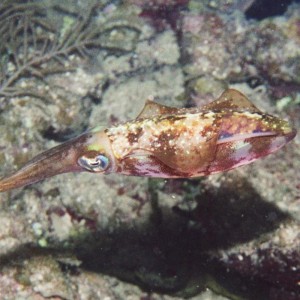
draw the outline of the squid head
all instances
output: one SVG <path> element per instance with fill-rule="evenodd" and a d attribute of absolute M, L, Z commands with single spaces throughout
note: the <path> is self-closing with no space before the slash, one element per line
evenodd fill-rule
<path fill-rule="evenodd" d="M 67 142 L 46 151 L 37 156 L 26 164 L 19 170 L 11 175 L 0 180 L 0 192 L 28 185 L 56 175 L 69 172 L 80 172 L 85 171 L 99 173 L 110 173 L 114 168 L 114 158 L 111 154 L 110 144 L 109 140 L 103 130 L 97 128 L 89 132 L 83 134 Z"/>

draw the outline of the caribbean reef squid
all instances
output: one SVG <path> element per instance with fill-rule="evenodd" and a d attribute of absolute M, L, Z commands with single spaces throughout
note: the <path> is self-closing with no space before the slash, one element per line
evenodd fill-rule
<path fill-rule="evenodd" d="M 189 178 L 203 176 L 225 171 L 248 164 L 277 150 L 286 144 L 295 137 L 296 131 L 286 121 L 260 111 L 241 93 L 230 88 L 222 94 L 218 99 L 202 107 L 186 108 L 177 108 L 165 106 L 148 100 L 138 117 L 134 120 L 108 128 L 96 128 L 69 141 L 44 152 L 35 157 L 18 171 L 11 175 L 0 180 L 0 192 L 28 185 L 61 173 L 86 171 L 100 174 L 117 173 L 128 175 L 169 178 Z"/>

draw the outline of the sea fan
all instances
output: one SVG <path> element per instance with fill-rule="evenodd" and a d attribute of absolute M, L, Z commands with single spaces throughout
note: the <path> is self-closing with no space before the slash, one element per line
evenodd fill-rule
<path fill-rule="evenodd" d="M 16 1 L 4 0 L 0 5 L 0 77 L 0 99 L 8 99 L 11 97 L 27 95 L 42 98 L 44 97 L 35 91 L 23 88 L 18 84 L 21 78 L 35 77 L 44 80 L 47 75 L 52 74 L 69 71 L 75 66 L 70 63 L 70 54 L 76 54 L 86 58 L 89 54 L 88 50 L 93 47 L 112 50 L 125 50 L 123 49 L 113 49 L 114 47 L 106 44 L 104 37 L 106 33 L 119 24 L 104 26 L 97 26 L 94 16 L 106 6 L 108 2 L 100 1 L 96 1 L 87 8 L 84 13 L 75 11 L 69 12 L 67 7 L 57 6 L 49 6 L 44 2 L 31 0 L 23 1 Z M 139 31 L 135 28 L 131 28 L 137 35 Z"/>

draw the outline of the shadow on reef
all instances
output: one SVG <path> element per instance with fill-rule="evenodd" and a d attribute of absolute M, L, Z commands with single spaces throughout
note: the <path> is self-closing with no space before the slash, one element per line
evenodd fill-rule
<path fill-rule="evenodd" d="M 218 189 L 208 190 L 200 195 L 194 195 L 198 206 L 187 212 L 175 206 L 172 211 L 159 202 L 155 180 L 150 180 L 150 189 L 152 209 L 152 214 L 147 222 L 143 224 L 142 228 L 121 228 L 116 232 L 109 233 L 98 232 L 88 237 L 75 248 L 76 255 L 83 263 L 82 267 L 90 271 L 109 274 L 138 285 L 149 292 L 154 291 L 185 297 L 193 296 L 208 286 L 213 289 L 225 295 L 241 295 L 242 299 L 268 299 L 268 283 L 264 283 L 259 279 L 242 278 L 239 273 L 229 272 L 213 255 L 219 250 L 252 240 L 278 227 L 283 222 L 289 217 L 272 204 L 265 202 L 255 190 L 246 180 L 227 177 Z M 185 189 L 190 190 L 191 185 L 199 185 L 199 180 L 190 181 Z M 180 181 L 173 181 L 177 186 Z M 183 179 L 181 183 L 186 183 Z M 172 185 L 172 180 L 168 183 Z"/>
<path fill-rule="evenodd" d="M 43 250 L 24 246 L 5 258 L 1 258 L 1 265 L 8 264 L 16 259 L 21 259 L 43 254 L 57 255 L 66 252 L 76 256 L 82 263 L 81 268 L 86 270 L 115 276 L 121 279 L 135 284 L 149 292 L 160 292 L 183 297 L 190 297 L 209 287 L 214 290 L 233 299 L 269 299 L 270 284 L 257 278 L 243 278 L 237 273 L 228 271 L 215 255 L 217 251 L 252 240 L 275 229 L 289 217 L 272 204 L 265 202 L 255 190 L 246 180 L 227 177 L 218 189 L 211 190 L 207 189 L 203 194 L 194 194 L 197 205 L 193 210 L 186 211 L 178 207 L 171 209 L 160 203 L 156 187 L 156 181 L 150 181 L 149 190 L 151 196 L 152 214 L 141 226 L 122 227 L 115 231 L 95 231 L 75 241 L 72 247 L 66 251 L 65 247 Z M 184 180 L 168 181 L 169 188 L 173 184 L 182 185 L 183 192 L 187 192 L 193 186 L 199 185 L 199 180 L 190 181 L 187 186 Z"/>

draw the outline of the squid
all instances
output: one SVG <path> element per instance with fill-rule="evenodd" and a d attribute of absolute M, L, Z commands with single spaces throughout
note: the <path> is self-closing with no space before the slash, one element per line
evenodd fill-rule
<path fill-rule="evenodd" d="M 228 89 L 218 99 L 202 107 L 184 108 L 169 107 L 147 100 L 143 109 L 136 119 L 108 128 L 98 127 L 62 144 L 57 146 L 38 155 L 13 174 L 0 180 L 0 188 L 1 192 L 25 186 L 62 173 L 84 171 L 103 174 L 116 173 L 127 175 L 155 177 L 162 178 L 190 178 L 204 176 L 226 171 L 250 163 L 279 149 L 295 137 L 296 131 L 288 122 L 271 115 L 264 113 L 254 106 L 243 94 L 236 90 Z"/>

